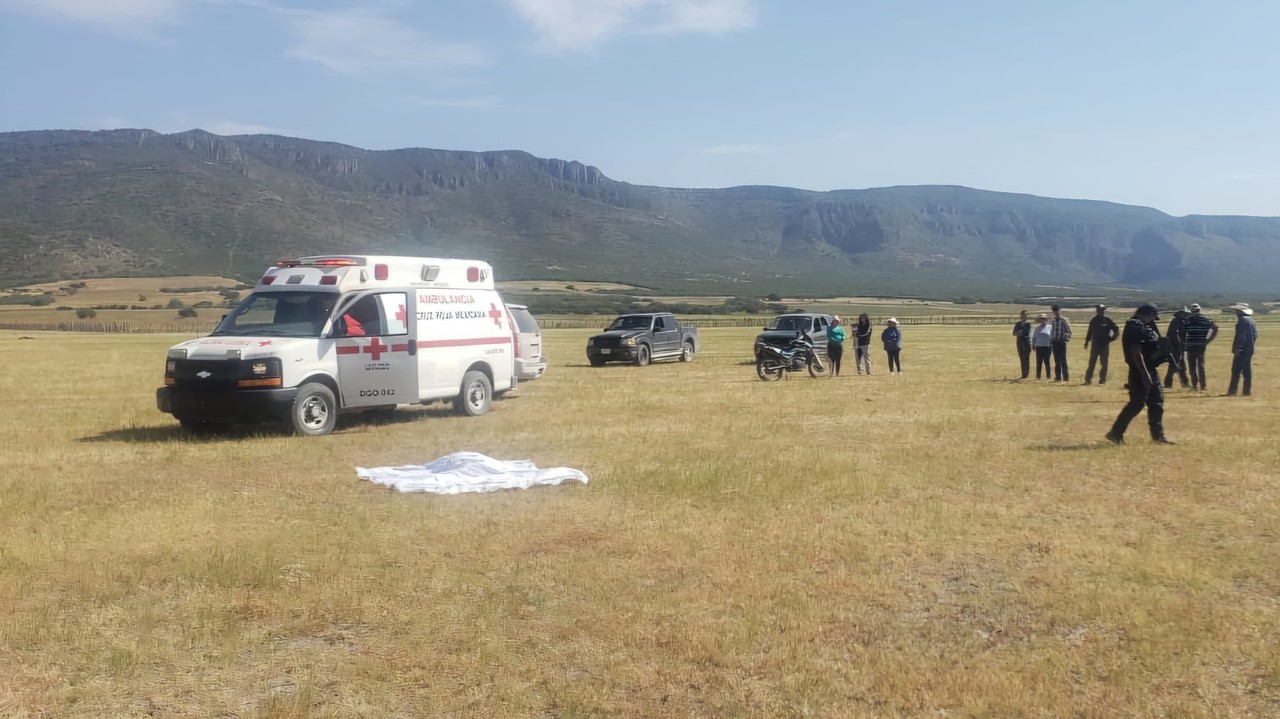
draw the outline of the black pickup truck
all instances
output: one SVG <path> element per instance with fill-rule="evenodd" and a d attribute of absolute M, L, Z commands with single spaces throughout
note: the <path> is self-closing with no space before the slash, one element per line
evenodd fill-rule
<path fill-rule="evenodd" d="M 610 362 L 629 362 L 639 366 L 646 366 L 650 361 L 667 360 L 692 361 L 698 349 L 698 332 L 696 328 L 681 325 L 672 314 L 668 313 L 625 314 L 617 317 L 603 333 L 589 338 L 586 349 L 587 357 L 591 365 L 598 367 Z"/>

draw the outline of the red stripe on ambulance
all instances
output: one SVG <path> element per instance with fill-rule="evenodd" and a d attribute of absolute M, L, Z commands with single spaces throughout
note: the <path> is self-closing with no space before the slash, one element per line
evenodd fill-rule
<path fill-rule="evenodd" d="M 504 345 L 512 343 L 512 339 L 509 335 L 505 337 L 465 339 L 422 341 L 417 341 L 417 348 L 422 349 L 449 347 L 459 347 L 493 345 Z"/>

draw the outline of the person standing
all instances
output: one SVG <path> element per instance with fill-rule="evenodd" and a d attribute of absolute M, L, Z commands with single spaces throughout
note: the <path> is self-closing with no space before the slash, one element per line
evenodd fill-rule
<path fill-rule="evenodd" d="M 866 374 L 870 376 L 872 371 L 871 356 L 869 349 L 873 332 L 873 326 L 867 313 L 860 314 L 854 329 L 855 353 L 855 363 L 858 373 L 862 375 L 863 365 L 865 363 Z"/>
<path fill-rule="evenodd" d="M 1163 391 L 1160 384 L 1157 360 L 1160 335 L 1156 323 L 1159 319 L 1157 306 L 1143 303 L 1136 311 L 1133 317 L 1127 321 L 1121 336 L 1122 347 L 1129 370 L 1128 383 L 1129 399 L 1106 436 L 1107 440 L 1115 444 L 1123 444 L 1124 435 L 1131 421 L 1146 408 L 1151 437 L 1154 442 L 1169 445 L 1176 444 L 1165 436 L 1163 425 Z"/>
<path fill-rule="evenodd" d="M 1052 337 L 1052 329 L 1049 325 L 1047 315 L 1041 313 L 1037 319 L 1037 324 L 1032 330 L 1031 340 L 1036 354 L 1036 380 L 1041 379 L 1042 368 L 1045 379 L 1049 379 L 1051 375 Z"/>
<path fill-rule="evenodd" d="M 1027 379 L 1030 371 L 1031 341 L 1030 341 L 1032 326 L 1027 317 L 1027 313 L 1024 309 L 1019 316 L 1019 321 L 1014 325 L 1012 334 L 1016 339 L 1016 346 L 1019 359 L 1022 379 Z"/>
<path fill-rule="evenodd" d="M 881 339 L 888 358 L 889 371 L 891 375 L 895 373 L 901 374 L 900 354 L 902 346 L 902 336 L 896 318 L 889 318 L 886 322 L 887 327 L 882 333 Z"/>
<path fill-rule="evenodd" d="M 1243 377 L 1243 396 L 1251 395 L 1251 364 L 1257 339 L 1256 324 L 1252 316 L 1254 311 L 1246 305 L 1241 304 L 1233 307 L 1238 317 L 1233 344 L 1233 361 L 1231 378 L 1226 396 L 1235 396 L 1239 387 L 1239 380 Z"/>
<path fill-rule="evenodd" d="M 1052 339 L 1052 349 L 1054 361 L 1054 381 L 1067 382 L 1069 377 L 1067 346 L 1072 337 L 1072 332 L 1069 320 L 1061 315 L 1061 306 L 1055 303 L 1051 308 L 1054 317 L 1051 323 Z"/>
<path fill-rule="evenodd" d="M 1175 374 L 1179 376 L 1182 389 L 1189 386 L 1185 362 L 1186 321 L 1190 314 L 1189 308 L 1184 307 L 1174 313 L 1174 317 L 1170 322 L 1166 335 L 1169 339 L 1170 362 L 1166 372 L 1164 383 L 1164 388 L 1172 388 Z"/>
<path fill-rule="evenodd" d="M 1098 304 L 1096 308 L 1095 316 L 1091 319 L 1087 328 L 1084 344 L 1086 350 L 1090 349 L 1091 341 L 1093 345 L 1090 355 L 1084 382 L 1085 385 L 1091 385 L 1095 370 L 1095 365 L 1100 362 L 1099 385 L 1105 385 L 1107 380 L 1108 372 L 1110 344 L 1121 335 L 1115 322 L 1105 314 L 1107 307 L 1103 304 Z"/>
<path fill-rule="evenodd" d="M 1201 305 L 1194 303 L 1190 307 L 1190 314 L 1185 321 L 1185 346 L 1191 384 L 1193 388 L 1202 391 L 1208 391 L 1205 376 L 1205 354 L 1207 347 L 1217 336 L 1219 332 L 1218 324 L 1202 313 Z"/>
<path fill-rule="evenodd" d="M 845 330 L 839 317 L 835 316 L 826 332 L 827 344 L 827 353 L 831 363 L 831 376 L 840 376 L 841 364 L 843 352 L 843 343 L 845 339 Z"/>

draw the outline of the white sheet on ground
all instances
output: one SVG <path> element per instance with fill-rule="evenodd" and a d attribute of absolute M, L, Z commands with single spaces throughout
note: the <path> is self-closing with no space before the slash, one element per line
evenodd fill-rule
<path fill-rule="evenodd" d="M 404 492 L 424 492 L 449 495 L 466 493 L 489 492 L 507 489 L 522 489 L 542 485 L 558 485 L 566 481 L 588 482 L 587 476 L 581 471 L 566 467 L 539 469 L 529 460 L 501 461 L 476 452 L 458 452 L 441 458 L 427 464 L 395 467 L 357 468 L 357 473 L 360 478 Z"/>

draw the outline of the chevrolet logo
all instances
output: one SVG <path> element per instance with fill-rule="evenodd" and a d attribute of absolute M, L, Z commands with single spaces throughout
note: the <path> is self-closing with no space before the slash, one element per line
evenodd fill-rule
<path fill-rule="evenodd" d="M 197 372 L 196 376 L 202 379 L 208 379 L 212 374 L 208 371 L 202 371 L 198 373 Z"/>

